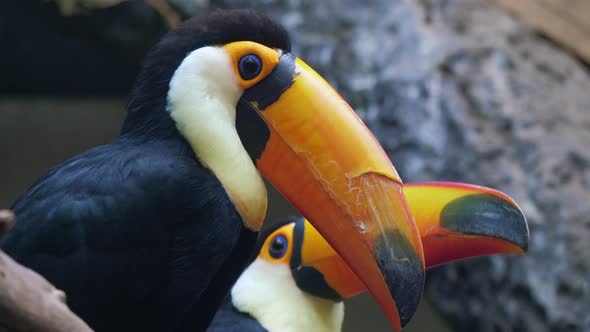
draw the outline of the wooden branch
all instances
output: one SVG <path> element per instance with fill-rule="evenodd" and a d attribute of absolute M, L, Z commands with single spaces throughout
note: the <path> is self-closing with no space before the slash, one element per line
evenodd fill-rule
<path fill-rule="evenodd" d="M 569 50 L 574 53 L 587 63 L 590 63 L 590 16 L 590 0 L 565 1 L 559 0 L 491 0 L 498 6 L 518 16 L 534 28 Z"/>
<path fill-rule="evenodd" d="M 8 232 L 13 225 L 15 221 L 15 217 L 11 210 L 0 210 L 0 237 L 1 237 Z"/>
<path fill-rule="evenodd" d="M 169 29 L 171 30 L 177 27 L 181 23 L 182 19 L 179 13 L 174 8 L 171 4 L 165 1 L 159 0 L 145 0 L 145 2 L 161 15 L 161 16 L 167 24 Z"/>
<path fill-rule="evenodd" d="M 66 296 L 64 292 L 57 289 L 37 273 L 19 264 L 0 250 L 0 332 L 38 332 L 69 332 L 73 331 L 88 332 L 93 331 L 82 320 L 69 310 L 66 304 Z M 4 235 L 15 222 L 14 214 L 8 210 L 0 210 L 0 236 Z"/>

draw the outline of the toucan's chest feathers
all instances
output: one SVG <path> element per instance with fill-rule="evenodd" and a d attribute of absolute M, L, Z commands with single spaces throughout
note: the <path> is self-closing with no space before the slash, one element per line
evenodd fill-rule
<path fill-rule="evenodd" d="M 244 91 L 236 81 L 236 76 L 229 55 L 220 47 L 208 46 L 193 51 L 183 60 L 171 79 L 167 99 L 167 109 L 180 132 L 191 145 L 198 159 L 217 176 L 249 229 L 258 230 L 266 214 L 267 200 L 267 192 L 263 181 L 243 145 L 237 132 L 235 124 L 237 103 Z"/>
<path fill-rule="evenodd" d="M 232 289 L 231 295 L 233 304 L 239 311 L 248 313 L 252 316 L 266 329 L 270 332 L 297 332 L 301 331 L 330 332 L 341 331 L 344 314 L 344 302 L 336 302 L 313 296 L 302 291 L 296 284 L 292 276 L 292 272 L 288 265 L 273 264 L 258 258 L 244 271 Z"/>

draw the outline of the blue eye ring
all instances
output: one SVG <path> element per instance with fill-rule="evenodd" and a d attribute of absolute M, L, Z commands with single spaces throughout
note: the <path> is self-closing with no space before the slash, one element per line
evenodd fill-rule
<path fill-rule="evenodd" d="M 253 54 L 247 54 L 240 59 L 238 63 L 238 67 L 240 75 L 244 80 L 251 80 L 255 78 L 259 75 L 262 70 L 262 61 L 257 55 Z"/>
<path fill-rule="evenodd" d="M 279 234 L 272 239 L 269 246 L 269 253 L 273 258 L 278 259 L 282 258 L 286 253 L 287 251 L 288 246 L 288 242 L 287 238 L 283 235 Z"/>

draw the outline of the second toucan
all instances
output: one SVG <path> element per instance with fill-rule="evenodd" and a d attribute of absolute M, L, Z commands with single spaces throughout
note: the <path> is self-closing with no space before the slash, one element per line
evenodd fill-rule
<path fill-rule="evenodd" d="M 266 228 L 261 235 L 258 256 L 242 274 L 207 332 L 277 332 L 294 331 L 337 332 L 341 330 L 344 314 L 343 300 L 366 291 L 366 287 L 328 243 L 321 236 L 313 226 L 303 218 L 288 218 Z M 500 192 L 488 188 L 460 183 L 432 182 L 404 185 L 404 191 L 420 232 L 427 268 L 471 257 L 493 254 L 524 253 L 528 249 L 529 233 L 525 217 L 512 199 Z"/>

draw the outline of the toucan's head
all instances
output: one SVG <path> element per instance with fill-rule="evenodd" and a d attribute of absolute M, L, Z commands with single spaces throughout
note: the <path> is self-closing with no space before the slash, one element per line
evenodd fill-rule
<path fill-rule="evenodd" d="M 260 235 L 257 256 L 245 270 L 232 288 L 230 299 L 232 305 L 239 311 L 247 314 L 256 320 L 268 331 L 341 331 L 344 314 L 344 308 L 341 302 L 343 295 L 348 291 L 347 284 L 357 288 L 362 284 L 330 246 L 303 217 L 291 217 L 266 225 Z M 341 285 L 342 289 L 333 284 L 331 278 L 339 268 L 344 280 L 350 277 L 354 278 Z M 361 291 L 367 289 L 361 286 Z"/>
<path fill-rule="evenodd" d="M 131 96 L 128 115 L 122 134 L 142 133 L 146 137 L 179 135 L 191 146 L 197 160 L 217 177 L 241 216 L 244 226 L 252 230 L 260 230 L 266 211 L 267 193 L 259 172 L 271 183 L 304 215 L 342 256 L 368 287 L 397 329 L 412 316 L 419 301 L 424 282 L 424 260 L 417 228 L 410 215 L 402 190 L 402 183 L 396 171 L 378 142 L 350 107 L 322 77 L 292 53 L 288 35 L 282 27 L 267 17 L 248 11 L 219 11 L 205 17 L 190 19 L 166 36 L 149 53 Z"/>
<path fill-rule="evenodd" d="M 248 270 L 259 269 L 256 265 L 256 261 L 261 261 L 268 267 L 265 273 L 271 278 L 277 278 L 277 270 L 286 269 L 291 272 L 287 277 L 303 292 L 312 296 L 335 302 L 339 302 L 346 298 L 356 295 L 366 290 L 366 287 L 351 270 L 346 263 L 312 225 L 302 217 L 291 217 L 277 221 L 264 228 L 259 237 L 258 255 L 256 259 L 240 279 L 250 279 L 248 274 L 253 272 Z M 248 300 L 239 295 L 233 290 L 234 300 Z M 240 292 L 244 293 L 249 291 L 240 288 L 240 280 L 236 285 Z M 255 282 L 264 282 L 264 280 L 256 280 Z"/>

